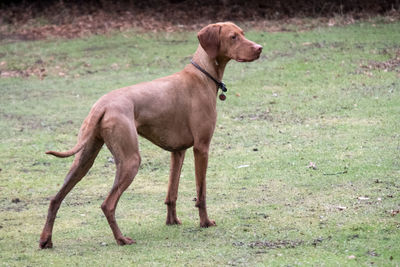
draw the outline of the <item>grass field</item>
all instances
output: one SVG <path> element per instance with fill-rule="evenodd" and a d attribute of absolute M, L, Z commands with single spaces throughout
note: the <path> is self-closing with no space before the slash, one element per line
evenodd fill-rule
<path fill-rule="evenodd" d="M 359 266 L 400 266 L 400 66 L 400 23 L 386 24 L 378 21 L 371 23 L 359 23 L 344 27 L 324 27 L 305 32 L 270 33 L 250 31 L 245 35 L 265 47 L 260 60 L 248 64 L 232 62 L 227 66 L 224 81 L 229 89 L 226 102 L 218 102 L 218 121 L 211 148 L 207 180 L 209 217 L 217 222 L 217 227 L 206 229 L 199 228 L 198 213 L 193 199 L 196 195 L 192 153 L 187 153 L 181 180 L 177 210 L 182 226 L 165 226 L 166 208 L 164 202 L 168 180 L 169 154 L 145 140 L 141 140 L 142 163 L 138 176 L 122 197 L 117 210 L 117 219 L 123 232 L 137 241 L 136 245 L 117 247 L 100 206 L 113 183 L 115 168 L 108 150 L 104 147 L 90 172 L 65 199 L 56 219 L 53 236 L 54 248 L 50 250 L 38 250 L 38 239 L 45 220 L 50 197 L 58 191 L 73 158 L 60 159 L 43 154 L 47 150 L 65 150 L 74 146 L 79 127 L 94 102 L 110 90 L 174 73 L 186 65 L 197 46 L 196 32 L 146 34 L 133 31 L 69 40 L 59 39 L 27 42 L 0 40 L 0 182 L 0 266 L 167 266 L 242 266 Z"/>

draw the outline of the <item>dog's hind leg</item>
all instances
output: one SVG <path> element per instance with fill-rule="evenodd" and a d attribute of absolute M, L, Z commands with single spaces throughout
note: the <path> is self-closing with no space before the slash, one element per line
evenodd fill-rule
<path fill-rule="evenodd" d="M 127 118 L 120 114 L 109 118 L 105 117 L 103 121 L 104 131 L 103 135 L 106 144 L 113 155 L 117 168 L 115 180 L 112 188 L 109 194 L 101 206 L 104 213 L 110 226 L 117 244 L 124 245 L 135 243 L 135 241 L 130 238 L 123 235 L 117 224 L 115 216 L 115 212 L 117 204 L 122 194 L 132 182 L 138 171 L 140 164 L 140 159 L 136 129 L 132 120 L 133 115 Z"/>
<path fill-rule="evenodd" d="M 87 173 L 92 166 L 94 161 L 104 142 L 101 140 L 95 138 L 95 139 L 89 141 L 81 151 L 77 153 L 70 169 L 64 181 L 63 185 L 57 194 L 51 199 L 48 211 L 47 219 L 44 227 L 40 237 L 39 246 L 41 248 L 52 248 L 52 233 L 53 227 L 57 212 L 63 200 L 66 196 L 73 188 Z"/>

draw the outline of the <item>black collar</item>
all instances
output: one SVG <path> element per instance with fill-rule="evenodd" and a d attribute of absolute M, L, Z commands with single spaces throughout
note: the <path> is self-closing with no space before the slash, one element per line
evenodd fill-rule
<path fill-rule="evenodd" d="M 221 94 L 219 96 L 220 100 L 224 101 L 226 98 L 224 92 L 227 92 L 227 89 L 225 85 L 221 80 L 221 82 L 214 78 L 214 77 L 192 60 L 191 59 L 191 64 L 194 66 L 203 73 L 209 78 L 214 81 L 217 86 L 217 88 L 222 90 Z"/>

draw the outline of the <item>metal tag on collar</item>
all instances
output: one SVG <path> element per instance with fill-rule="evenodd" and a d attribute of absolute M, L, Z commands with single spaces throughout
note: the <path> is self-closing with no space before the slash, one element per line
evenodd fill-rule
<path fill-rule="evenodd" d="M 221 90 L 222 91 L 220 95 L 219 94 L 219 98 L 222 102 L 223 101 L 226 99 L 226 95 L 223 93 L 228 91 L 227 90 L 227 89 L 224 83 L 222 82 L 220 82 L 219 87 Z"/>

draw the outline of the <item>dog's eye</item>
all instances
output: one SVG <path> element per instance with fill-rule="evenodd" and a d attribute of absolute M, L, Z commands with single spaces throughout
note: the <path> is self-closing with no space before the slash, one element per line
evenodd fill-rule
<path fill-rule="evenodd" d="M 234 35 L 230 37 L 232 38 L 230 39 L 234 40 L 238 37 L 235 35 Z"/>

